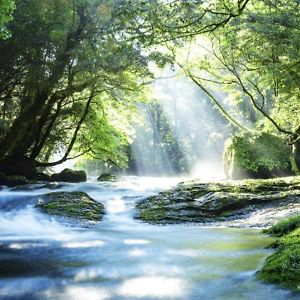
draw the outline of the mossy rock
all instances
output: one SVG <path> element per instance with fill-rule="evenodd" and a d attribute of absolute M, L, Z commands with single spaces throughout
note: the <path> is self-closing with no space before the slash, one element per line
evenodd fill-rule
<path fill-rule="evenodd" d="M 271 134 L 262 132 L 262 133 L 245 132 L 236 135 L 226 142 L 223 158 L 224 160 L 224 167 L 226 175 L 231 179 L 254 178 L 269 178 L 292 175 L 292 169 L 290 161 L 292 154 L 292 149 L 287 143 L 280 138 Z"/>
<path fill-rule="evenodd" d="M 283 220 L 273 226 L 265 232 L 269 233 L 276 236 L 280 236 L 276 243 L 272 244 L 276 248 L 276 252 L 267 258 L 266 262 L 263 268 L 257 273 L 257 277 L 265 282 L 278 284 L 283 287 L 286 287 L 295 291 L 300 292 L 300 215 L 298 215 L 293 217 Z"/>
<path fill-rule="evenodd" d="M 116 175 L 107 173 L 104 173 L 100 175 L 97 179 L 97 181 L 106 181 L 113 182 L 117 180 L 117 179 Z"/>
<path fill-rule="evenodd" d="M 87 176 L 84 170 L 74 170 L 66 168 L 67 169 L 65 169 L 59 173 L 56 173 L 51 176 L 51 181 L 66 182 L 76 183 L 77 182 L 84 182 L 87 180 Z"/>
<path fill-rule="evenodd" d="M 94 221 L 101 221 L 104 214 L 104 205 L 96 201 L 83 192 L 54 192 L 43 195 L 39 198 L 37 206 L 42 209 L 42 211 L 51 215 L 55 215 L 83 220 Z"/>
<path fill-rule="evenodd" d="M 11 175 L 13 176 L 7 176 L 1 173 L 0 174 L 0 185 L 2 185 L 12 187 L 19 186 L 23 185 L 32 184 L 35 182 L 31 180 L 29 180 L 23 176 Z"/>
<path fill-rule="evenodd" d="M 256 211 L 266 208 L 271 209 L 278 212 L 288 207 L 297 205 L 300 199 L 300 177 L 286 177 L 288 178 L 264 179 L 252 179 L 237 181 L 203 183 L 195 181 L 180 184 L 176 187 L 170 190 L 143 199 L 136 204 L 136 218 L 147 222 L 163 224 L 168 223 L 197 222 L 206 223 L 237 220 L 245 217 Z M 264 227 L 265 223 L 259 225 Z"/>

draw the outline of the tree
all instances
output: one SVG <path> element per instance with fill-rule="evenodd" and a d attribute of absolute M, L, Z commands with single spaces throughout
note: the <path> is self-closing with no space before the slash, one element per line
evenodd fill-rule
<path fill-rule="evenodd" d="M 111 95 L 131 89 L 126 82 L 126 78 L 134 75 L 142 77 L 149 74 L 146 69 L 146 59 L 142 55 L 139 48 L 135 47 L 125 39 L 118 40 L 117 33 L 122 31 L 121 27 L 117 30 L 110 15 L 110 7 L 101 7 L 100 12 L 96 13 L 102 2 L 68 1 L 56 1 L 33 1 L 29 3 L 18 0 L 16 4 L 15 21 L 9 27 L 12 33 L 12 38 L 2 43 L 0 49 L 1 57 L 5 58 L 1 63 L 1 80 L 4 84 L 2 92 L 2 110 L 3 120 L 9 123 L 9 127 L 1 142 L 0 159 L 4 162 L 4 166 L 13 162 L 29 159 L 33 162 L 39 156 L 62 112 L 68 110 L 72 110 L 79 102 L 83 102 L 85 108 L 75 123 L 74 132 L 62 161 L 66 159 L 75 143 L 79 130 L 88 114 L 93 99 L 102 92 Z M 11 101 L 13 108 L 8 110 Z M 25 31 L 28 35 L 24 42 Z"/>
<path fill-rule="evenodd" d="M 0 143 L 0 167 L 2 171 L 15 173 L 24 170 L 24 163 L 30 166 L 26 175 L 32 176 L 36 166 L 45 166 L 60 163 L 67 159 L 89 114 L 94 99 L 103 95 L 108 95 L 114 98 L 121 93 L 128 94 L 137 87 L 133 82 L 151 76 L 147 68 L 148 60 L 153 60 L 162 65 L 167 59 L 152 46 L 168 40 L 176 40 L 180 41 L 200 33 L 216 30 L 240 15 L 249 1 L 215 1 L 209 5 L 201 4 L 197 1 L 139 1 L 77 0 L 25 1 L 17 0 L 14 21 L 7 25 L 12 37 L 0 43 L 0 55 L 2 59 L 0 63 L 2 130 L 2 137 Z M 59 161 L 48 163 L 44 161 L 59 143 L 59 139 L 64 141 L 66 152 Z M 84 108 L 77 113 L 70 126 L 64 126 L 63 117 L 67 120 L 73 116 L 72 112 L 79 104 Z M 130 86 L 126 79 L 130 78 Z M 66 142 L 65 137 L 70 139 Z"/>
<path fill-rule="evenodd" d="M 299 3 L 295 1 L 283 1 L 279 0 L 274 3 L 269 1 L 255 1 L 246 7 L 241 17 L 228 24 L 211 35 L 200 44 L 201 52 L 205 54 L 195 62 L 183 66 L 187 75 L 219 105 L 221 101 L 216 98 L 211 91 L 220 89 L 227 93 L 229 99 L 237 105 L 247 120 L 251 119 L 254 124 L 254 130 L 262 130 L 275 133 L 286 137 L 287 142 L 293 145 L 296 163 L 300 168 L 299 129 L 300 117 L 299 84 L 299 53 L 300 49 L 299 38 L 299 23 L 300 19 L 299 8 Z M 237 120 L 230 120 L 230 112 L 226 114 L 225 109 L 225 117 L 235 124 Z M 248 121 L 248 127 L 253 127 Z"/>

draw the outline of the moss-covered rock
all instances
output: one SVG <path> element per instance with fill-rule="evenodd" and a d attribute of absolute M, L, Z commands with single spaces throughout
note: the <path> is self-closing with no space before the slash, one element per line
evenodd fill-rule
<path fill-rule="evenodd" d="M 43 195 L 39 198 L 38 202 L 37 207 L 41 208 L 43 212 L 53 215 L 55 215 L 83 220 L 94 221 L 101 221 L 104 214 L 104 205 L 96 201 L 83 192 L 54 192 Z"/>
<path fill-rule="evenodd" d="M 104 173 L 100 175 L 97 179 L 97 181 L 109 181 L 111 182 L 116 181 L 117 178 L 116 175 L 107 173 Z"/>
<path fill-rule="evenodd" d="M 231 179 L 254 178 L 269 178 L 292 175 L 292 169 L 290 161 L 290 157 L 292 156 L 292 149 L 288 144 L 278 137 L 268 133 L 255 133 L 245 132 L 236 135 L 226 142 L 223 158 L 224 160 L 224 167 L 226 175 Z"/>
<path fill-rule="evenodd" d="M 265 266 L 258 272 L 257 277 L 266 282 L 278 284 L 296 291 L 300 292 L 300 215 L 298 215 L 279 222 L 266 231 L 264 231 L 276 236 L 280 236 L 277 242 L 272 245 L 277 249 L 274 254 L 267 258 Z"/>
<path fill-rule="evenodd" d="M 67 169 L 65 169 L 59 173 L 53 174 L 51 177 L 51 181 L 66 182 L 76 183 L 77 182 L 83 182 L 87 180 L 87 176 L 84 170 L 74 170 L 66 168 Z"/>
<path fill-rule="evenodd" d="M 13 187 L 21 185 L 31 184 L 35 182 L 31 180 L 29 180 L 23 176 L 11 175 L 13 176 L 8 176 L 1 173 L 0 174 L 0 185 L 9 186 L 9 187 Z"/>
<path fill-rule="evenodd" d="M 250 214 L 259 210 L 267 209 L 282 210 L 290 206 L 294 209 L 300 209 L 300 177 L 289 177 L 286 178 L 251 180 L 211 183 L 203 183 L 195 181 L 180 184 L 174 189 L 144 199 L 136 204 L 137 211 L 136 218 L 153 223 L 169 223 L 192 222 L 209 222 L 235 220 L 241 219 Z"/>

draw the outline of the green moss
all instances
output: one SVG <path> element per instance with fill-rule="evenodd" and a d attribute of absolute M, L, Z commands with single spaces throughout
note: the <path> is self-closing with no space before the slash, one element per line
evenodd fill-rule
<path fill-rule="evenodd" d="M 166 211 L 162 209 L 154 209 L 156 210 L 150 209 L 144 209 L 144 210 L 140 212 L 139 217 L 143 220 L 147 222 L 155 222 L 164 220 L 166 217 Z"/>
<path fill-rule="evenodd" d="M 224 161 L 225 170 L 229 178 L 235 179 L 244 178 L 268 178 L 283 175 L 292 174 L 290 161 L 290 157 L 292 153 L 291 147 L 281 139 L 278 137 L 268 133 L 243 132 L 234 136 L 226 143 L 223 157 Z"/>
<path fill-rule="evenodd" d="M 265 265 L 258 273 L 258 278 L 266 282 L 274 283 L 300 292 L 300 221 L 300 215 L 299 215 L 279 222 L 266 231 L 267 232 L 274 235 L 281 236 L 274 245 L 277 249 L 275 253 L 268 258 Z"/>
<path fill-rule="evenodd" d="M 56 192 L 44 195 L 37 206 L 41 208 L 45 212 L 52 215 L 56 215 L 78 219 L 82 219 L 94 221 L 100 221 L 104 213 L 104 206 L 91 198 L 85 193 L 81 192 Z"/>
<path fill-rule="evenodd" d="M 282 236 L 290 233 L 296 229 L 300 227 L 300 215 L 297 215 L 281 221 L 276 224 L 270 228 L 266 230 L 264 230 L 264 234 L 265 233 L 271 234 L 277 236 Z"/>

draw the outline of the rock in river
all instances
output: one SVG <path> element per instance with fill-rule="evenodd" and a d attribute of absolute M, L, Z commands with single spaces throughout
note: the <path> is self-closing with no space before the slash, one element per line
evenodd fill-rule
<path fill-rule="evenodd" d="M 80 182 L 84 182 L 87 180 L 87 176 L 84 170 L 74 170 L 66 168 L 67 169 L 65 169 L 59 173 L 53 174 L 51 177 L 51 181 L 66 182 L 75 182 L 73 183 Z"/>
<path fill-rule="evenodd" d="M 11 187 L 33 183 L 34 182 L 29 180 L 23 176 L 12 175 L 10 176 L 6 175 L 2 173 L 0 173 L 0 185 L 8 186 Z"/>
<path fill-rule="evenodd" d="M 107 173 L 104 173 L 100 175 L 97 179 L 97 181 L 116 181 L 116 175 L 111 174 Z"/>
<path fill-rule="evenodd" d="M 101 221 L 104 214 L 104 205 L 96 201 L 83 192 L 53 192 L 40 196 L 38 202 L 37 207 L 41 208 L 43 212 L 54 215 L 73 218 L 81 220 L 94 221 Z"/>
<path fill-rule="evenodd" d="M 235 181 L 204 183 L 193 181 L 180 184 L 175 188 L 141 200 L 136 206 L 137 210 L 136 218 L 152 223 L 171 223 L 194 222 L 211 223 L 213 222 L 243 220 L 253 214 L 264 211 L 268 211 L 271 213 L 278 212 L 282 215 L 287 215 L 295 213 L 300 210 L 300 177 L 286 177 L 288 178 Z M 269 217 L 266 213 L 261 219 L 257 218 L 251 226 L 268 226 L 276 222 L 277 216 Z M 240 227 L 241 221 L 234 224 Z"/>

